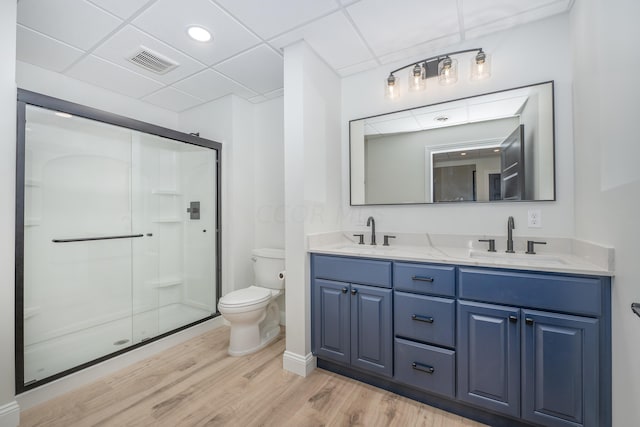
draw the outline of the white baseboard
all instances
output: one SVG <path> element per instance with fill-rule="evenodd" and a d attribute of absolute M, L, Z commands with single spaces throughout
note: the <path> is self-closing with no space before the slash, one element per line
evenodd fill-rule
<path fill-rule="evenodd" d="M 300 355 L 287 351 L 285 351 L 283 355 L 283 369 L 294 373 L 303 377 L 308 376 L 316 367 L 316 357 L 310 353 L 305 356 Z"/>
<path fill-rule="evenodd" d="M 223 325 L 222 316 L 212 319 L 148 344 L 87 368 L 18 395 L 16 399 L 21 409 L 25 410 L 72 390 L 90 383 L 96 380 L 170 348 L 183 342 Z M 0 427 L 5 427 L 2 421 L 0 416 Z"/>
<path fill-rule="evenodd" d="M 0 407 L 0 427 L 18 427 L 20 420 L 20 407 L 16 401 L 12 401 Z"/>

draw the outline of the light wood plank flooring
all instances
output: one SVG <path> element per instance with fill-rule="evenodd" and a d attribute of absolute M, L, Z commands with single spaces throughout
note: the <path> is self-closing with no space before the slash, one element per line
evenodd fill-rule
<path fill-rule="evenodd" d="M 483 425 L 341 376 L 318 369 L 305 379 L 282 369 L 282 355 L 285 345 L 284 336 L 258 353 L 241 357 L 231 357 L 226 354 L 230 329 L 223 327 L 202 335 L 100 380 L 23 412 L 20 426 L 304 426 L 422 426 L 435 427 L 481 426 Z"/>

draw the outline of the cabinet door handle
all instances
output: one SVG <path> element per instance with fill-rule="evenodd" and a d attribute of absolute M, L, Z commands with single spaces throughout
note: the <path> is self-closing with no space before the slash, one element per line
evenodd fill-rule
<path fill-rule="evenodd" d="M 356 289 L 352 289 L 351 291 L 351 295 L 356 295 L 357 291 Z"/>
<path fill-rule="evenodd" d="M 418 276 L 414 275 L 413 277 L 412 275 L 412 280 L 414 281 L 433 282 L 434 280 L 434 278 L 430 277 Z"/>
<path fill-rule="evenodd" d="M 509 321 L 513 323 L 516 323 L 518 319 L 517 320 L 517 316 L 511 315 L 509 317 Z"/>
<path fill-rule="evenodd" d="M 532 325 L 534 324 L 534 320 L 531 318 L 526 318 L 525 321 L 527 325 Z"/>
<path fill-rule="evenodd" d="M 420 362 L 413 362 L 412 364 L 412 368 L 416 370 L 424 372 L 429 374 L 433 374 L 435 372 L 435 368 L 431 366 L 419 363 Z"/>
<path fill-rule="evenodd" d="M 342 293 L 345 294 L 348 292 L 348 289 L 345 287 L 342 288 Z"/>
<path fill-rule="evenodd" d="M 433 317 L 423 316 L 415 314 L 412 314 L 411 318 L 414 320 L 427 323 L 433 323 L 434 321 Z"/>

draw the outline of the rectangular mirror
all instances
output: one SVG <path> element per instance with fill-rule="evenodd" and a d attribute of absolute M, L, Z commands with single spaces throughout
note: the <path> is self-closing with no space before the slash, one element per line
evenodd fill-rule
<path fill-rule="evenodd" d="M 350 205 L 414 204 L 453 202 L 534 201 L 555 201 L 554 118 L 553 82 L 538 84 L 350 121 Z"/>

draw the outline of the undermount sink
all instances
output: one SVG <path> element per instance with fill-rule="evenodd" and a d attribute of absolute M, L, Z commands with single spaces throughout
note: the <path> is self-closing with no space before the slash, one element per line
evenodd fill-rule
<path fill-rule="evenodd" d="M 471 250 L 469 253 L 469 257 L 481 261 L 491 261 L 508 264 L 533 264 L 537 265 L 541 264 L 550 265 L 565 265 L 567 264 L 565 260 L 557 256 L 545 254 L 505 253 L 507 252 L 494 252 Z"/>

